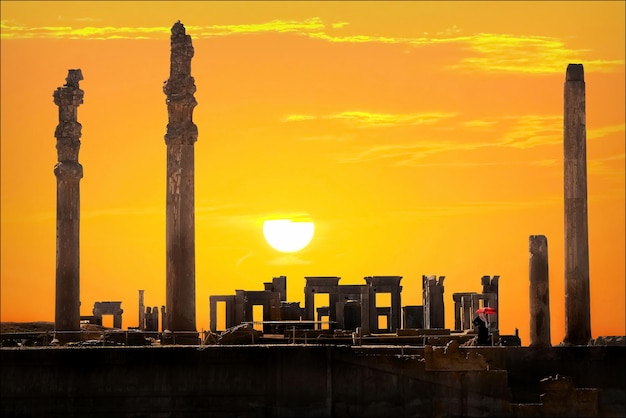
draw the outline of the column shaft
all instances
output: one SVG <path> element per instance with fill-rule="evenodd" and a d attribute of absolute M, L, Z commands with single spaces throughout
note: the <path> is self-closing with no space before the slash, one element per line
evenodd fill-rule
<path fill-rule="evenodd" d="M 564 91 L 564 188 L 565 254 L 565 344 L 586 345 L 591 338 L 590 313 L 588 231 L 586 153 L 586 106 L 584 72 L 582 64 L 569 64 L 567 70 Z"/>
<path fill-rule="evenodd" d="M 193 95 L 196 89 L 191 72 L 191 62 L 194 52 L 190 36 L 185 34 L 185 28 L 180 22 L 176 22 L 171 30 L 170 76 L 162 89 L 167 96 L 168 122 L 165 140 L 167 147 L 166 212 L 166 282 L 167 334 L 164 338 L 170 342 L 171 333 L 174 333 L 172 342 L 190 344 L 199 343 L 196 325 L 195 277 L 194 146 L 198 136 L 197 127 L 193 122 L 192 113 L 197 103 Z"/>
<path fill-rule="evenodd" d="M 549 288 L 548 259 L 547 238 L 542 235 L 533 235 L 529 237 L 529 269 L 530 287 L 529 291 L 530 313 L 530 346 L 541 347 L 551 347 L 550 332 Z"/>
<path fill-rule="evenodd" d="M 69 70 L 65 85 L 57 89 L 53 94 L 55 104 L 59 107 L 59 123 L 56 130 L 58 162 L 53 169 L 57 180 L 56 248 L 55 328 L 55 338 L 61 343 L 80 340 L 80 301 L 79 238 L 80 204 L 79 182 L 83 175 L 83 168 L 78 162 L 78 152 L 80 147 L 81 125 L 77 121 L 77 107 L 83 103 L 83 92 L 79 87 L 79 82 L 83 79 L 81 69 Z"/>

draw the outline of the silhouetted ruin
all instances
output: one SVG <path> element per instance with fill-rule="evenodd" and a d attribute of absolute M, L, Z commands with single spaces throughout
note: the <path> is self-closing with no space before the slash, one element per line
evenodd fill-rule
<path fill-rule="evenodd" d="M 529 236 L 529 250 L 530 254 L 529 265 L 530 286 L 529 291 L 530 315 L 530 347 L 547 347 L 551 346 L 550 331 L 549 288 L 548 259 L 548 255 L 547 238 L 542 235 Z"/>
<path fill-rule="evenodd" d="M 165 138 L 167 149 L 166 250 L 166 305 L 168 313 L 167 333 L 177 333 L 175 337 L 179 342 L 186 341 L 191 344 L 199 343 L 196 327 L 195 288 L 195 226 L 194 203 L 194 144 L 197 140 L 198 130 L 192 119 L 193 110 L 197 103 L 194 97 L 196 89 L 191 72 L 191 60 L 194 54 L 191 37 L 186 35 L 184 27 L 178 20 L 171 29 L 171 43 L 170 76 L 163 86 L 163 90 L 167 97 L 168 123 Z"/>
<path fill-rule="evenodd" d="M 79 183 L 83 175 L 83 167 L 78 161 L 82 125 L 77 121 L 77 108 L 83 101 L 84 92 L 79 88 L 79 83 L 83 78 L 81 69 L 70 69 L 64 86 L 53 92 L 54 102 L 59 108 L 59 123 L 56 130 L 58 162 L 53 169 L 57 180 L 56 246 L 56 288 L 55 311 L 55 337 L 59 342 L 77 341 L 80 337 L 80 307 L 79 252 L 80 202 Z"/>
<path fill-rule="evenodd" d="M 287 277 L 279 276 L 264 284 L 264 290 L 236 290 L 234 295 L 210 296 L 210 330 L 204 333 L 201 345 L 196 328 L 194 205 L 194 146 L 199 132 L 192 120 L 195 86 L 191 71 L 192 45 L 183 25 L 178 21 L 171 29 L 170 77 L 163 87 L 168 104 L 166 200 L 166 305 L 161 307 L 161 333 L 158 306 L 145 306 L 143 290 L 139 290 L 139 325 L 123 332 L 121 302 L 95 302 L 91 316 L 79 316 L 79 183 L 83 168 L 78 162 L 81 126 L 76 119 L 77 106 L 82 103 L 81 70 L 69 70 L 66 84 L 53 94 L 60 113 L 57 129 L 57 256 L 54 334 L 58 342 L 73 349 L 30 347 L 51 345 L 48 331 L 1 333 L 0 408 L 2 417 L 219 416 L 326 417 L 370 416 L 455 417 L 614 417 L 626 415 L 626 361 L 624 337 L 599 337 L 591 342 L 587 228 L 584 77 L 582 64 L 569 64 L 566 75 L 564 136 L 565 180 L 566 337 L 563 345 L 551 347 L 550 334 L 547 240 L 542 234 L 529 236 L 530 347 L 522 347 L 519 335 L 499 335 L 499 276 L 481 276 L 482 292 L 453 292 L 454 329 L 445 328 L 443 276 L 422 275 L 422 306 L 401 306 L 402 276 L 366 276 L 363 284 L 340 284 L 339 276 L 306 276 L 304 303 L 287 301 Z M 490 309 L 490 345 L 477 347 L 472 318 L 477 311 Z M 113 315 L 113 327 L 94 340 L 103 315 Z M 218 331 L 218 319 L 227 327 Z"/>
<path fill-rule="evenodd" d="M 589 265 L 586 154 L 586 102 L 583 64 L 568 64 L 564 92 L 564 182 L 565 256 L 565 343 L 580 345 L 588 343 L 591 338 L 590 311 Z"/>

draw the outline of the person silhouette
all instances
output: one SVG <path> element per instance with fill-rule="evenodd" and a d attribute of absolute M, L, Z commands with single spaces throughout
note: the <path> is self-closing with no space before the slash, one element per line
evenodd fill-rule
<path fill-rule="evenodd" d="M 476 327 L 478 331 L 478 335 L 477 340 L 478 345 L 489 345 L 489 338 L 487 325 L 488 321 L 484 313 L 479 313 L 477 317 L 471 322 Z"/>

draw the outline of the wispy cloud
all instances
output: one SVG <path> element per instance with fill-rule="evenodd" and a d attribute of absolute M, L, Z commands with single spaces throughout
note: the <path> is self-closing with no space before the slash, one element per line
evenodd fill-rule
<path fill-rule="evenodd" d="M 617 66 L 624 66 L 624 60 L 610 60 L 588 59 L 591 51 L 582 49 L 578 50 L 569 49 L 565 46 L 564 42 L 556 38 L 541 36 L 524 36 L 505 34 L 496 34 L 482 33 L 463 38 L 462 43 L 466 44 L 476 55 L 464 58 L 458 63 L 449 68 L 454 69 L 469 70 L 485 72 L 506 72 L 546 74 L 563 72 L 564 63 L 579 62 L 584 62 L 586 67 L 598 72 L 610 71 Z"/>
<path fill-rule="evenodd" d="M 347 111 L 328 115 L 309 115 L 297 114 L 285 116 L 284 121 L 289 122 L 298 122 L 316 120 L 338 120 L 353 124 L 357 126 L 366 127 L 379 127 L 404 126 L 430 124 L 434 124 L 446 119 L 456 116 L 456 113 L 446 112 L 428 112 L 404 114 L 393 114 L 377 113 L 362 111 Z"/>
<path fill-rule="evenodd" d="M 597 175 L 597 176 L 610 177 L 621 182 L 623 188 L 624 180 L 624 169 L 625 153 L 601 158 L 596 158 L 588 159 L 587 166 L 588 175 L 592 176 Z M 622 187 L 621 192 L 622 197 L 623 195 L 623 189 Z"/>
<path fill-rule="evenodd" d="M 494 201 L 463 201 L 452 204 L 444 204 L 422 205 L 418 209 L 405 211 L 398 211 L 394 212 L 394 216 L 410 218 L 412 219 L 425 217 L 446 218 L 476 214 L 501 213 L 505 211 L 509 211 L 530 209 L 557 206 L 562 204 L 562 197 L 556 195 L 551 198 L 543 196 L 534 200 L 516 200 Z"/>
<path fill-rule="evenodd" d="M 326 29 L 326 24 L 319 18 L 316 17 L 300 21 L 294 20 L 273 20 L 269 22 L 250 24 L 224 25 L 215 25 L 202 27 L 196 26 L 189 26 L 187 31 L 196 31 L 199 37 L 209 37 L 263 33 L 268 33 L 272 32 L 279 33 L 293 33 L 304 34 Z"/>
<path fill-rule="evenodd" d="M 525 115 L 521 117 L 509 118 L 514 119 L 514 123 L 510 131 L 504 134 L 499 141 L 500 145 L 508 146 L 518 148 L 530 148 L 542 145 L 561 143 L 563 136 L 563 118 L 559 115 Z"/>
<path fill-rule="evenodd" d="M 451 137 L 435 140 L 417 140 L 409 142 L 378 144 L 374 144 L 367 147 L 361 146 L 360 151 L 335 157 L 338 163 L 362 163 L 380 160 L 387 160 L 396 165 L 413 165 L 426 166 L 430 165 L 425 159 L 433 155 L 442 153 L 475 150 L 480 148 L 491 147 L 526 149 L 549 145 L 561 144 L 563 140 L 563 120 L 561 115 L 521 115 L 516 116 L 483 120 L 460 121 L 455 125 L 447 124 L 451 129 L 452 133 L 498 126 L 499 133 L 493 129 L 489 131 L 490 135 L 478 140 L 458 140 L 458 133 Z M 624 124 L 619 124 L 595 128 L 588 131 L 587 135 L 588 141 L 598 140 L 612 134 L 624 132 Z M 498 165 L 517 164 L 513 162 L 487 162 L 483 163 L 469 162 L 454 162 L 453 166 L 474 165 Z M 518 162 L 522 164 L 553 165 L 556 161 L 550 160 Z"/>
<path fill-rule="evenodd" d="M 620 133 L 624 134 L 625 130 L 625 124 L 621 123 L 623 124 L 612 125 L 589 129 L 587 131 L 587 139 L 598 139 L 603 138 L 611 134 Z"/>
<path fill-rule="evenodd" d="M 62 26 L 49 26 L 29 27 L 4 20 L 0 21 L 0 38 L 4 40 L 27 39 L 72 39 L 95 40 L 128 39 L 142 40 L 149 39 L 167 39 L 170 33 L 170 27 L 122 27 L 104 26 L 100 27 L 92 26 L 84 26 L 78 27 L 66 25 Z M 88 18 L 83 18 L 78 20 L 81 22 L 88 21 Z"/>
<path fill-rule="evenodd" d="M 187 32 L 197 39 L 270 33 L 304 36 L 310 38 L 332 43 L 368 43 L 419 47 L 428 45 L 447 44 L 459 45 L 459 50 L 470 54 L 447 68 L 454 71 L 476 71 L 494 73 L 520 73 L 543 74 L 562 73 L 564 63 L 584 62 L 587 68 L 597 72 L 608 72 L 624 65 L 624 59 L 599 59 L 591 57 L 592 51 L 581 49 L 577 50 L 568 48 L 561 39 L 545 36 L 527 36 L 507 34 L 480 33 L 476 34 L 462 34 L 462 29 L 456 28 L 431 35 L 427 34 L 416 37 L 396 37 L 362 34 L 349 34 L 341 33 L 349 28 L 349 22 L 324 22 L 319 16 L 302 20 L 273 20 L 268 22 L 224 25 L 186 26 Z M 78 26 L 95 20 L 88 17 L 76 19 L 78 25 L 31 27 L 7 20 L 1 20 L 1 38 L 6 40 L 15 39 L 94 39 L 98 40 L 113 39 L 167 39 L 171 28 L 162 26 L 150 27 Z"/>

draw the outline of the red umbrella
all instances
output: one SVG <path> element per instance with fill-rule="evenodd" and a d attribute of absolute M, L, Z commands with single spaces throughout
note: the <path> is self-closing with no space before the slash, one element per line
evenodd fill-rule
<path fill-rule="evenodd" d="M 490 307 L 482 307 L 484 308 L 480 308 L 476 311 L 477 315 L 478 313 L 491 314 L 495 314 L 496 312 L 496 310 L 494 308 Z"/>

